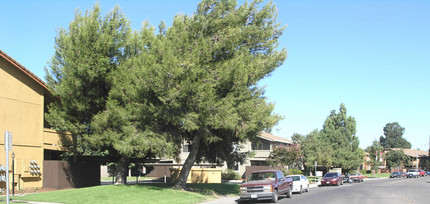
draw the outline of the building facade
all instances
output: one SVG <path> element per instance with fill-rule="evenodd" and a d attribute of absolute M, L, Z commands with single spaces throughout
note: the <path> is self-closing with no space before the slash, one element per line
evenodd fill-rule
<path fill-rule="evenodd" d="M 12 133 L 12 150 L 8 152 L 10 160 L 9 165 L 10 175 L 14 177 L 15 182 L 13 186 L 18 189 L 29 188 L 38 188 L 43 187 L 43 160 L 56 159 L 61 152 L 66 151 L 72 144 L 72 140 L 70 134 L 60 133 L 48 128 L 48 125 L 44 119 L 44 115 L 46 111 L 47 105 L 53 99 L 49 92 L 46 84 L 35 75 L 0 49 L 0 131 L 3 136 L 6 130 Z M 6 154 L 4 150 L 4 137 L 0 137 L 0 165 L 4 166 L 6 162 Z M 12 159 L 12 151 L 16 157 Z M 14 163 L 14 168 L 12 173 L 12 163 Z M 0 185 L 6 184 L 1 181 Z"/>

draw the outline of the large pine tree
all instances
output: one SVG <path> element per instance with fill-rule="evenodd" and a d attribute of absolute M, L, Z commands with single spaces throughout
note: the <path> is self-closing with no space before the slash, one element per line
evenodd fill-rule
<path fill-rule="evenodd" d="M 346 171 L 357 168 L 361 165 L 364 160 L 363 151 L 359 147 L 359 140 L 356 135 L 356 122 L 354 118 L 350 116 L 347 116 L 346 106 L 343 104 L 340 105 L 339 113 L 337 113 L 333 110 L 330 114 L 325 121 L 322 131 L 324 141 L 328 143 L 333 148 L 332 157 L 332 165 L 335 167 L 340 167 Z"/>
<path fill-rule="evenodd" d="M 259 1 L 255 1 L 238 6 L 236 1 L 219 0 L 205 0 L 198 5 L 197 11 L 192 16 L 178 15 L 174 18 L 171 28 L 164 29 L 164 24 L 160 24 L 160 33 L 157 37 L 157 44 L 151 48 L 155 55 L 152 64 L 139 63 L 141 72 L 137 73 L 145 79 L 138 82 L 138 93 L 146 97 L 140 102 L 143 108 L 152 115 L 152 120 L 157 121 L 158 129 L 166 133 L 171 141 L 179 145 L 185 142 L 191 144 L 190 153 L 183 166 L 176 188 L 185 188 L 187 178 L 194 163 L 199 161 L 220 162 L 234 157 L 237 152 L 237 144 L 256 137 L 262 130 L 270 129 L 281 118 L 276 115 L 272 115 L 273 105 L 266 102 L 263 89 L 257 86 L 258 81 L 267 76 L 283 63 L 286 57 L 286 50 L 276 51 L 277 41 L 283 30 L 275 20 L 276 16 L 275 7 L 271 4 L 264 6 L 260 9 Z"/>
<path fill-rule="evenodd" d="M 101 14 L 99 5 L 95 5 L 91 10 L 87 11 L 84 15 L 79 11 L 77 11 L 74 19 L 69 25 L 68 29 L 61 28 L 58 32 L 55 41 L 55 54 L 49 64 L 49 70 L 46 70 L 47 82 L 52 93 L 58 100 L 50 105 L 46 117 L 47 121 L 56 129 L 70 131 L 74 137 L 75 143 L 79 149 L 79 153 L 116 156 L 124 154 L 119 149 L 113 146 L 95 146 L 87 141 L 94 133 L 92 122 L 95 116 L 106 109 L 108 99 L 118 67 L 130 57 L 130 52 L 127 51 L 128 47 L 128 42 L 131 36 L 131 30 L 128 19 L 124 16 L 117 6 L 104 17 Z M 119 176 L 117 182 L 121 183 L 125 183 L 124 177 Z M 75 148 L 74 157 L 78 154 L 77 148 Z M 115 173 L 121 175 L 122 170 Z"/>

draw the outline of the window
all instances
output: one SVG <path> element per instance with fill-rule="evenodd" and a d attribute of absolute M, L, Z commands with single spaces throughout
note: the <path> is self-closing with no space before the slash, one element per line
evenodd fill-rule
<path fill-rule="evenodd" d="M 261 140 L 260 141 L 252 143 L 252 150 L 270 150 L 270 142 Z"/>
<path fill-rule="evenodd" d="M 184 144 L 186 145 L 183 145 L 183 151 L 181 152 L 186 153 L 187 153 L 191 151 L 191 149 L 192 145 L 188 144 Z"/>
<path fill-rule="evenodd" d="M 237 172 L 238 170 L 239 172 L 239 163 L 236 163 L 233 168 L 233 170 Z"/>
<path fill-rule="evenodd" d="M 269 164 L 265 161 L 251 161 L 251 166 L 269 166 Z"/>

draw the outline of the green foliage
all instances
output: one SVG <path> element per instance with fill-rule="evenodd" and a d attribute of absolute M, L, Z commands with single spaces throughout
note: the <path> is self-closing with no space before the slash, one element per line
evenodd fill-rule
<path fill-rule="evenodd" d="M 231 169 L 226 169 L 226 171 L 222 172 L 221 177 L 222 180 L 239 180 L 241 178 L 239 174 L 233 170 Z"/>
<path fill-rule="evenodd" d="M 380 143 L 383 147 L 388 148 L 401 148 L 410 149 L 411 147 L 411 143 L 404 138 L 403 137 L 403 133 L 404 135 L 405 128 L 401 127 L 397 122 L 392 122 L 394 123 L 387 123 L 385 127 L 383 128 L 384 136 L 380 136 Z"/>
<path fill-rule="evenodd" d="M 288 169 L 288 170 L 285 175 L 299 175 L 304 173 L 300 170 L 298 169 Z"/>
<path fill-rule="evenodd" d="M 124 62 L 128 57 L 126 50 L 131 31 L 128 20 L 121 12 L 117 6 L 103 18 L 101 15 L 99 6 L 95 5 L 92 10 L 88 11 L 83 16 L 79 10 L 77 11 L 73 20 L 69 25 L 68 29 L 61 28 L 58 32 L 55 41 L 55 54 L 49 64 L 50 71 L 45 70 L 47 82 L 53 96 L 60 99 L 49 105 L 46 117 L 47 121 L 56 129 L 70 131 L 79 143 L 79 149 L 81 153 L 100 155 L 108 154 L 114 150 L 113 148 L 105 149 L 94 147 L 87 143 L 84 137 L 89 137 L 92 133 L 92 121 L 95 115 L 105 110 L 109 92 L 112 86 L 112 76 L 120 64 Z"/>
<path fill-rule="evenodd" d="M 359 140 L 356 135 L 356 123 L 354 118 L 350 116 L 347 116 L 347 111 L 345 105 L 341 103 L 339 113 L 337 113 L 333 110 L 330 114 L 325 121 L 322 131 L 321 130 L 323 141 L 328 142 L 333 149 L 332 156 L 332 165 L 335 167 L 340 167 L 344 170 L 347 171 L 358 168 L 364 160 L 364 156 L 363 152 L 359 147 Z"/>
<path fill-rule="evenodd" d="M 269 75 L 284 62 L 287 53 L 285 49 L 277 50 L 278 40 L 284 29 L 276 20 L 276 8 L 272 3 L 262 6 L 258 5 L 263 1 L 258 0 L 238 6 L 236 1 L 218 0 L 203 0 L 198 6 L 197 10 L 192 16 L 176 15 L 169 29 L 162 21 L 159 27 L 159 32 L 155 35 L 155 29 L 146 22 L 139 32 L 131 32 L 129 22 L 117 7 L 102 19 L 98 4 L 83 16 L 78 11 L 68 30 L 60 29 L 56 41 L 56 52 L 50 64 L 50 72 L 47 72 L 47 81 L 54 95 L 62 100 L 49 106 L 48 120 L 56 129 L 71 131 L 79 140 L 83 152 L 124 157 L 123 163 L 127 165 L 127 157 L 168 157 L 173 155 L 184 141 L 194 145 L 184 165 L 184 173 L 196 162 L 206 161 L 220 163 L 225 160 L 230 164 L 241 160 L 250 154 L 241 154 L 239 144 L 253 139 L 264 130 L 270 130 L 282 117 L 273 113 L 274 105 L 265 101 L 264 89 L 258 86 L 258 81 Z M 181 174 L 180 181 L 186 181 L 187 175 Z"/>
<path fill-rule="evenodd" d="M 306 169 L 312 169 L 314 166 L 314 162 L 317 161 L 318 165 L 320 165 L 324 166 L 328 168 L 332 166 L 332 155 L 333 149 L 332 145 L 327 142 L 329 141 L 324 140 L 321 133 L 317 130 L 314 130 L 309 134 L 305 137 L 304 141 L 301 144 L 301 148 L 303 152 L 304 157 L 304 161 Z"/>
<path fill-rule="evenodd" d="M 366 148 L 366 152 L 370 154 L 369 155 L 370 160 L 366 162 L 368 164 L 375 168 L 382 165 L 382 162 L 380 158 L 380 152 L 382 152 L 384 151 L 384 147 L 378 142 L 380 141 L 374 140 L 371 146 L 370 146 Z"/>
<path fill-rule="evenodd" d="M 206 161 L 219 163 L 241 157 L 238 153 L 240 149 L 235 145 L 254 138 L 262 131 L 270 128 L 276 124 L 282 117 L 272 114 L 274 105 L 267 102 L 264 96 L 264 89 L 259 87 L 257 82 L 267 76 L 283 63 L 286 57 L 286 50 L 276 51 L 277 41 L 283 30 L 275 20 L 276 16 L 276 8 L 271 4 L 259 7 L 260 0 L 238 6 L 236 1 L 222 1 L 204 0 L 198 6 L 197 11 L 193 16 L 177 15 L 173 20 L 172 26 L 160 32 L 153 43 L 145 47 L 144 53 L 148 55 L 140 55 L 130 61 L 130 66 L 137 71 L 125 70 L 126 74 L 132 72 L 134 80 L 123 80 L 126 82 L 118 92 L 120 98 L 127 93 L 136 93 L 137 101 L 133 106 L 142 108 L 139 115 L 147 115 L 158 124 L 151 124 L 153 132 L 161 131 L 172 141 L 180 145 L 184 140 L 194 145 L 183 169 L 185 173 L 194 162 Z M 180 180 L 186 180 L 186 175 L 181 174 Z"/>
<path fill-rule="evenodd" d="M 360 170 L 359 172 L 363 175 L 367 173 L 367 171 L 365 170 Z"/>
<path fill-rule="evenodd" d="M 289 166 L 295 168 L 299 168 L 303 164 L 302 159 L 302 153 L 300 149 L 299 145 L 295 144 L 291 146 L 287 146 L 279 145 L 274 147 L 271 152 L 267 161 L 272 167 L 277 167 L 281 168 Z"/>
<path fill-rule="evenodd" d="M 291 137 L 294 144 L 302 144 L 304 141 L 306 137 L 300 134 L 296 133 L 294 133 L 292 137 Z"/>
<path fill-rule="evenodd" d="M 394 151 L 389 151 L 386 155 L 385 159 L 387 163 L 388 168 L 391 168 L 404 167 L 410 160 L 409 156 L 404 153 L 403 150 L 396 151 L 392 150 Z"/>

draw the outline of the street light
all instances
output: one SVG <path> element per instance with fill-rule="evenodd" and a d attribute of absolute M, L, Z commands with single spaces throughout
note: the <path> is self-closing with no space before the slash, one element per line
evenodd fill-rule
<path fill-rule="evenodd" d="M 11 155 L 12 159 L 12 193 L 14 197 L 14 191 L 15 187 L 14 180 L 14 162 L 15 154 L 13 151 Z"/>

